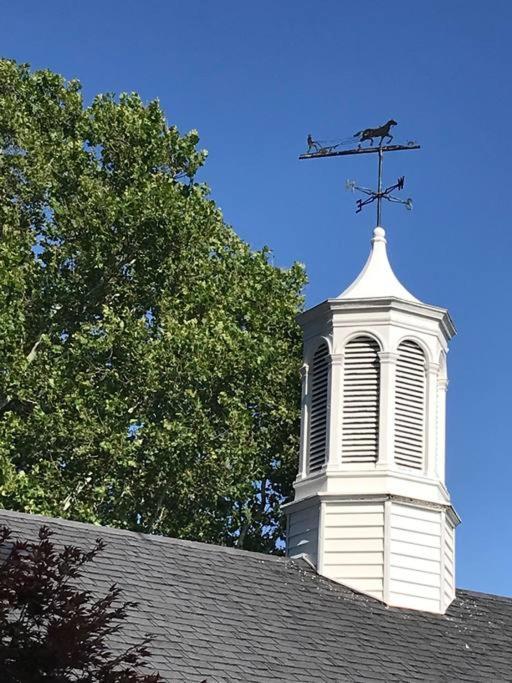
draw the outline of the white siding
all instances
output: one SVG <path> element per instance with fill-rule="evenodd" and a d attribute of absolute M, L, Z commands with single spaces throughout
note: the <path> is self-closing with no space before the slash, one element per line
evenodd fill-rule
<path fill-rule="evenodd" d="M 379 345 L 371 338 L 362 336 L 354 339 L 347 344 L 345 349 L 344 370 L 343 428 L 342 449 L 342 463 L 376 463 L 378 455 L 379 398 L 380 386 L 380 367 L 378 355 Z"/>
<path fill-rule="evenodd" d="M 288 515 L 287 538 L 287 554 L 291 557 L 306 553 L 316 565 L 317 562 L 319 506 L 317 503 L 312 506 L 292 512 Z"/>
<path fill-rule="evenodd" d="M 425 508 L 421 509 L 393 502 L 390 507 L 389 540 L 389 603 L 400 606 L 431 611 L 439 611 L 441 592 L 441 526 L 443 519 L 441 511 Z"/>
<path fill-rule="evenodd" d="M 384 522 L 384 503 L 327 503 L 324 517 L 323 534 L 323 556 L 322 573 L 332 579 L 373 595 L 382 600 L 383 590 Z"/>
<path fill-rule="evenodd" d="M 455 596 L 455 538 L 454 529 L 449 520 L 446 519 L 445 524 L 444 547 L 444 579 L 443 583 L 444 597 L 444 601 L 446 607 L 451 603 Z"/>

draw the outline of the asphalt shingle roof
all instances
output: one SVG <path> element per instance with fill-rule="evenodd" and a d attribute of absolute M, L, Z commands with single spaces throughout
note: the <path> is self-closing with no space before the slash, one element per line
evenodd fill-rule
<path fill-rule="evenodd" d="M 306 563 L 234 549 L 1 510 L 0 523 L 9 526 L 17 537 L 34 538 L 42 522 L 55 530 L 55 542 L 89 547 L 100 536 L 108 546 L 87 569 L 86 586 L 104 592 L 115 580 L 123 589 L 123 599 L 139 601 L 139 608 L 131 613 L 119 635 L 126 645 L 139 639 L 146 631 L 155 634 L 152 663 L 166 681 L 213 682 L 239 681 L 261 683 L 279 681 L 298 683 L 371 681 L 457 681 L 512 681 L 512 599 L 462 590 L 444 616 L 386 607 L 378 601 L 317 575 Z"/>

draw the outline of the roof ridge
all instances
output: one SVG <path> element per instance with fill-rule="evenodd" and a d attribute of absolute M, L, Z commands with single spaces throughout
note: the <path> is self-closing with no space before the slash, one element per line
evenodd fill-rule
<path fill-rule="evenodd" d="M 470 596 L 482 597 L 491 598 L 499 600 L 503 600 L 508 602 L 512 602 L 512 596 L 503 595 L 499 594 L 480 591 L 464 588 L 457 588 L 456 591 L 457 594 L 464 594 Z"/>
<path fill-rule="evenodd" d="M 129 535 L 133 537 L 143 538 L 151 542 L 185 545 L 204 548 L 205 546 L 222 552 L 245 556 L 250 555 L 253 559 L 280 561 L 291 560 L 283 556 L 270 554 L 242 549 L 232 546 L 225 546 L 204 541 L 197 541 L 182 539 L 164 535 L 147 533 L 116 527 L 97 524 L 68 519 L 6 509 L 0 508 L 0 516 L 19 518 L 38 521 L 54 525 L 57 523 L 67 527 L 76 528 L 87 528 L 91 530 L 101 530 L 102 533 L 110 533 L 116 535 Z"/>

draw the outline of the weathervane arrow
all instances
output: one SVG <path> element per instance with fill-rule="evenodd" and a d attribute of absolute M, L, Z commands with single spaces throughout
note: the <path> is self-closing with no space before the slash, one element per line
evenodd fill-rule
<path fill-rule="evenodd" d="M 377 212 L 377 226 L 381 226 L 382 206 L 382 199 L 390 202 L 403 204 L 408 210 L 412 209 L 412 199 L 408 198 L 404 200 L 394 195 L 394 191 L 401 191 L 404 187 L 405 180 L 404 176 L 400 177 L 395 184 L 383 189 L 382 180 L 383 157 L 386 152 L 420 149 L 419 145 L 411 141 L 404 144 L 390 144 L 393 138 L 390 132 L 391 127 L 398 125 L 395 120 L 391 119 L 385 124 L 376 128 L 370 128 L 359 131 L 354 135 L 344 140 L 327 142 L 314 140 L 310 133 L 307 138 L 308 149 L 306 153 L 300 155 L 298 159 L 305 159 L 374 153 L 378 153 L 378 175 L 377 190 L 360 186 L 355 181 L 347 180 L 346 190 L 362 192 L 368 198 L 356 200 L 356 213 L 361 212 L 366 205 L 376 202 Z M 353 145 L 356 139 L 360 140 L 357 148 L 343 149 L 338 148 Z M 372 146 L 375 138 L 380 138 L 378 146 Z M 367 140 L 371 144 L 362 147 Z M 386 138 L 388 144 L 383 144 Z"/>

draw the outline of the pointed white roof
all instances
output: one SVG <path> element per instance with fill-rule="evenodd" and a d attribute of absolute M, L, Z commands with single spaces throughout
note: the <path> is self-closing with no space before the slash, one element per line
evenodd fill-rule
<path fill-rule="evenodd" d="M 385 235 L 385 230 L 380 227 L 376 227 L 373 232 L 372 247 L 369 257 L 362 271 L 353 283 L 339 295 L 336 299 L 354 299 L 384 297 L 394 297 L 408 301 L 419 302 L 399 281 L 394 273 L 388 260 Z"/>

